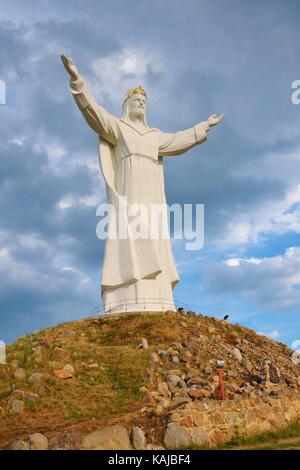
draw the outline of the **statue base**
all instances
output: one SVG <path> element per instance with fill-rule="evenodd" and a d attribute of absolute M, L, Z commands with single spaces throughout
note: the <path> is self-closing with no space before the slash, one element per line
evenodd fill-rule
<path fill-rule="evenodd" d="M 102 299 L 105 313 L 122 313 L 132 311 L 151 311 L 160 312 L 170 310 L 176 311 L 173 296 L 173 289 L 169 277 L 164 273 L 160 273 L 156 278 L 150 279 L 142 279 L 133 283 L 120 286 L 116 288 L 108 289 L 103 290 Z"/>
<path fill-rule="evenodd" d="M 127 301 L 122 304 L 114 305 L 105 304 L 104 313 L 108 315 L 111 314 L 119 314 L 131 312 L 138 313 L 153 312 L 160 312 L 162 313 L 168 311 L 177 311 L 173 300 L 157 300 L 153 299 L 152 301 L 148 300 L 137 302 L 133 302 Z"/>

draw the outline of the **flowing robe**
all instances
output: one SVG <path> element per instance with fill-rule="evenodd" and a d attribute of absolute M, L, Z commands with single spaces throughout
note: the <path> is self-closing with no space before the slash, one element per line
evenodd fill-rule
<path fill-rule="evenodd" d="M 78 81 L 70 84 L 72 94 L 86 121 L 99 137 L 99 163 L 106 184 L 107 200 L 114 207 L 117 218 L 120 211 L 120 198 L 126 196 L 128 207 L 134 204 L 143 204 L 149 212 L 152 204 L 166 204 L 163 167 L 163 157 L 180 155 L 194 146 L 207 140 L 208 125 L 206 121 L 200 123 L 189 129 L 172 133 L 164 133 L 158 129 L 147 127 L 137 127 L 132 121 L 118 118 L 105 110 L 93 97 L 84 79 L 80 77 Z M 105 244 L 101 290 L 102 301 L 106 312 L 138 311 L 142 310 L 155 311 L 174 309 L 173 290 L 179 280 L 172 252 L 170 240 L 163 237 L 161 233 L 156 239 L 150 238 L 107 238 Z M 165 213 L 161 213 L 160 228 L 167 223 Z"/>

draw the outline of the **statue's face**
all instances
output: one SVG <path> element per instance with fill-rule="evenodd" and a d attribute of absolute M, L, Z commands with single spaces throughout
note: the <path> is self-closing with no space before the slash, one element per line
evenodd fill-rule
<path fill-rule="evenodd" d="M 133 94 L 129 99 L 129 116 L 130 118 L 143 117 L 145 116 L 146 108 L 146 98 L 144 95 L 140 94 Z"/>

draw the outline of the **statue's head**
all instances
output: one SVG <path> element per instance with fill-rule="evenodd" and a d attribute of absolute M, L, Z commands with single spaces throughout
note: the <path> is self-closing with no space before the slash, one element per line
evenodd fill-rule
<path fill-rule="evenodd" d="M 146 119 L 146 107 L 147 99 L 146 94 L 143 88 L 139 85 L 132 89 L 128 89 L 123 101 L 122 108 L 122 118 L 126 120 L 130 120 L 134 121 L 137 117 L 142 119 L 143 123 L 147 126 Z"/>

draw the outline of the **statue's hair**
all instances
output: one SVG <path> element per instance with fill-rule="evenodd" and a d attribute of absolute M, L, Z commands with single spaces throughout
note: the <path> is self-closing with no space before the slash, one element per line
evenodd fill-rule
<path fill-rule="evenodd" d="M 122 111 L 122 119 L 124 119 L 126 121 L 130 121 L 129 112 L 129 104 L 131 97 L 129 97 L 123 102 Z M 143 118 L 143 124 L 147 127 L 149 127 L 146 118 L 146 111 Z"/>

